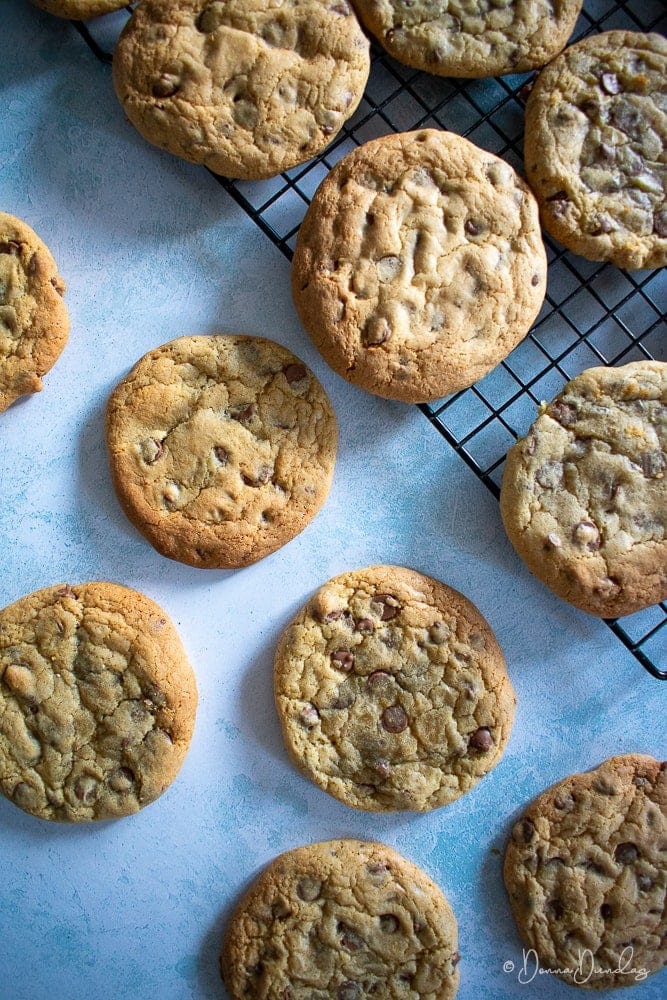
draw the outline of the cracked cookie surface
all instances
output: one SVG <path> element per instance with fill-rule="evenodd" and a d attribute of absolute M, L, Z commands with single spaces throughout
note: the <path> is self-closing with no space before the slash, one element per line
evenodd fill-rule
<path fill-rule="evenodd" d="M 163 555 L 200 568 L 235 568 L 255 562 L 287 543 L 307 526 L 325 501 L 332 479 L 337 447 L 337 424 L 331 404 L 318 380 L 296 356 L 273 341 L 249 336 L 210 335 L 179 338 L 146 354 L 112 393 L 107 408 L 107 442 L 114 485 L 126 514 L 148 541 Z"/>
<path fill-rule="evenodd" d="M 55 16 L 74 20 L 91 18 L 128 6 L 128 0 L 30 0 L 34 5 Z"/>
<path fill-rule="evenodd" d="M 276 702 L 286 748 L 297 767 L 317 785 L 349 806 L 370 811 L 412 810 L 425 811 L 447 804 L 468 791 L 497 764 L 509 739 L 516 702 L 502 653 L 486 620 L 464 596 L 440 582 L 401 566 L 376 566 L 339 575 L 321 587 L 284 632 L 277 647 L 274 672 Z"/>
<path fill-rule="evenodd" d="M 562 598 L 589 613 L 606 618 L 629 614 L 667 598 L 667 363 L 642 361 L 615 368 L 591 368 L 574 377 L 541 413 L 528 432 L 507 454 L 499 506 L 509 539 L 532 572 Z"/>
<path fill-rule="evenodd" d="M 526 104 L 525 159 L 527 177 L 539 201 L 543 226 L 565 247 L 591 260 L 609 261 L 626 270 L 667 266 L 667 39 L 656 33 L 614 31 L 591 36 L 567 49 L 540 73 Z"/>
<path fill-rule="evenodd" d="M 667 921 L 665 906 L 667 891 L 667 766 L 646 755 L 630 754 L 611 758 L 591 772 L 570 776 L 538 796 L 515 825 L 505 855 L 504 878 L 514 916 L 525 945 L 535 950 L 542 967 L 553 970 L 570 984 L 600 989 L 630 985 L 667 965 Z"/>
<path fill-rule="evenodd" d="M 508 163 L 456 135 L 433 129 L 392 135 L 366 143 L 342 159 L 319 186 L 300 228 L 292 268 L 292 292 L 302 322 L 328 364 L 348 381 L 378 395 L 410 402 L 433 400 L 472 384 L 490 371 L 526 335 L 544 300 L 547 266 L 535 198 Z"/>
<path fill-rule="evenodd" d="M 440 888 L 419 868 L 385 845 L 354 840 L 337 840 L 303 846 L 279 856 L 259 876 L 237 906 L 226 931 L 221 954 L 221 969 L 224 982 L 234 1000 L 361 1000 L 370 995 L 391 1000 L 452 1000 L 458 988 L 457 924 L 451 909 Z"/>
<path fill-rule="evenodd" d="M 116 91 L 128 117 L 145 139 L 187 160 L 203 164 L 216 173 L 233 178 L 266 179 L 307 160 L 327 146 L 356 109 L 366 84 L 370 67 L 369 44 L 348 0 L 143 0 L 122 32 L 114 54 L 113 68 Z"/>
<path fill-rule="evenodd" d="M 69 316 L 62 297 L 66 288 L 51 253 L 34 231 L 19 218 L 0 212 L 0 413 L 22 395 L 42 391 L 41 377 L 52 368 L 65 346 L 69 331 Z"/>
<path fill-rule="evenodd" d="M 145 595 L 110 582 L 58 585 L 35 592 L 0 611 L 0 789 L 18 807 L 42 819 L 68 821 L 101 820 L 130 815 L 157 798 L 174 779 L 189 748 L 198 698 L 194 676 L 176 631 L 164 612 Z"/>
<path fill-rule="evenodd" d="M 473 4 L 467 0 L 352 0 L 362 22 L 392 56 L 403 63 L 436 75 L 473 78 L 521 72 L 542 66 L 563 48 L 571 34 L 582 5 L 582 0 L 477 0 Z"/>

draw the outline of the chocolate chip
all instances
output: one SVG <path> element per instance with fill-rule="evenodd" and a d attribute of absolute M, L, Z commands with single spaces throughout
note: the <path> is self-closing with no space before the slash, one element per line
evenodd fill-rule
<path fill-rule="evenodd" d="M 373 599 L 373 603 L 380 605 L 381 609 L 381 620 L 386 621 L 391 620 L 396 617 L 401 609 L 398 601 L 392 595 L 384 594 L 376 594 Z"/>
<path fill-rule="evenodd" d="M 564 908 L 562 903 L 558 899 L 554 899 L 547 902 L 545 909 L 549 916 L 556 920 L 560 920 L 564 913 Z"/>
<path fill-rule="evenodd" d="M 252 403 L 245 406 L 235 408 L 230 411 L 230 416 L 234 419 L 240 422 L 245 423 L 249 422 L 256 416 L 258 412 L 256 404 Z"/>
<path fill-rule="evenodd" d="M 550 196 L 546 198 L 546 202 L 567 202 L 569 199 L 567 192 L 563 190 L 559 190 Z"/>
<path fill-rule="evenodd" d="M 223 466 L 227 464 L 229 460 L 229 453 L 224 447 L 220 446 L 213 447 L 213 452 L 216 459 Z"/>
<path fill-rule="evenodd" d="M 300 709 L 299 716 L 299 722 L 306 728 L 312 728 L 316 725 L 320 718 L 317 708 L 311 704 L 307 704 Z"/>
<path fill-rule="evenodd" d="M 392 914 L 382 914 L 379 919 L 380 924 L 380 928 L 383 932 L 393 934 L 399 929 L 400 923 L 396 916 Z"/>
<path fill-rule="evenodd" d="M 609 217 L 610 216 L 598 214 L 594 219 L 594 228 L 592 235 L 597 236 L 602 235 L 606 235 L 614 231 L 617 228 Z"/>
<path fill-rule="evenodd" d="M 662 238 L 667 237 L 667 209 L 663 209 L 655 212 L 653 223 L 653 230 L 655 234 Z"/>
<path fill-rule="evenodd" d="M 376 877 L 386 874 L 389 871 L 388 866 L 380 863 L 374 863 L 367 866 L 367 869 L 370 875 Z"/>
<path fill-rule="evenodd" d="M 333 665 L 338 669 L 348 674 L 353 669 L 355 658 L 352 652 L 345 650 L 338 650 L 331 653 L 330 658 Z"/>
<path fill-rule="evenodd" d="M 589 520 L 582 520 L 573 528 L 573 538 L 575 542 L 591 551 L 597 551 L 601 547 L 602 541 L 600 533 L 595 523 Z"/>
<path fill-rule="evenodd" d="M 391 679 L 391 675 L 385 671 L 377 670 L 370 674 L 367 679 L 367 684 L 372 687 L 376 687 Z"/>
<path fill-rule="evenodd" d="M 600 82 L 601 83 L 601 87 L 608 95 L 617 95 L 622 91 L 623 87 L 615 73 L 611 72 L 607 72 L 602 74 Z"/>
<path fill-rule="evenodd" d="M 534 839 L 536 832 L 535 826 L 532 820 L 526 817 L 521 822 L 520 826 L 522 838 L 525 843 L 529 843 Z"/>
<path fill-rule="evenodd" d="M 483 228 L 481 224 L 469 218 L 468 218 L 464 225 L 464 229 L 467 234 L 472 236 L 476 236 L 480 235 L 483 230 Z"/>
<path fill-rule="evenodd" d="M 617 846 L 614 853 L 614 857 L 617 862 L 621 864 L 629 864 L 637 860 L 639 856 L 639 852 L 637 846 L 633 843 L 629 842 L 625 842 L 618 845 Z"/>
<path fill-rule="evenodd" d="M 20 255 L 20 244 L 14 241 L 8 241 L 0 243 L 0 254 L 8 254 L 14 256 Z"/>
<path fill-rule="evenodd" d="M 82 776 L 76 782 L 74 788 L 74 792 L 77 798 L 85 805 L 90 805 L 96 800 L 98 793 L 98 788 L 97 781 L 90 776 Z"/>
<path fill-rule="evenodd" d="M 452 968 L 455 968 L 459 963 L 461 959 L 461 954 L 458 950 L 452 954 L 451 958 Z"/>
<path fill-rule="evenodd" d="M 108 780 L 109 785 L 113 791 L 120 793 L 127 793 L 132 787 L 135 780 L 135 776 L 132 770 L 127 767 L 119 767 L 111 774 Z"/>
<path fill-rule="evenodd" d="M 271 478 L 274 469 L 267 465 L 261 465 L 254 475 L 248 474 L 242 474 L 242 480 L 247 485 L 256 488 L 266 484 Z"/>
<path fill-rule="evenodd" d="M 540 282 L 540 277 L 538 274 L 534 274 L 531 278 L 531 284 L 533 287 L 537 286 Z"/>
<path fill-rule="evenodd" d="M 607 920 L 613 916 L 613 907 L 609 904 L 605 903 L 600 906 L 600 913 L 603 919 Z"/>
<path fill-rule="evenodd" d="M 378 759 L 372 766 L 373 769 L 381 778 L 386 779 L 389 775 L 391 770 L 389 761 L 385 759 Z"/>
<path fill-rule="evenodd" d="M 538 484 L 546 489 L 553 489 L 560 485 L 562 480 L 563 468 L 561 463 L 556 461 L 549 461 L 535 471 L 535 478 Z"/>
<path fill-rule="evenodd" d="M 362 633 L 372 633 L 375 627 L 373 622 L 371 619 L 363 618 L 356 622 L 355 626 L 355 630 Z"/>
<path fill-rule="evenodd" d="M 289 385 L 293 385 L 302 382 L 307 376 L 307 370 L 303 365 L 297 364 L 290 364 L 282 370 Z"/>
<path fill-rule="evenodd" d="M 637 877 L 637 881 L 638 889 L 642 892 L 647 892 L 653 887 L 653 883 L 652 879 L 648 876 L 644 874 L 638 874 Z"/>
<path fill-rule="evenodd" d="M 151 465 L 156 463 L 162 456 L 164 452 L 164 447 L 161 441 L 156 438 L 149 438 L 141 445 L 141 453 L 145 463 Z"/>
<path fill-rule="evenodd" d="M 361 937 L 357 934 L 344 922 L 340 921 L 337 925 L 337 931 L 341 936 L 341 945 L 348 951 L 353 953 L 359 951 L 364 947 L 365 943 Z"/>
<path fill-rule="evenodd" d="M 481 752 L 488 752 L 494 744 L 493 736 L 487 727 L 480 727 L 470 735 L 468 743 L 469 748 Z"/>
<path fill-rule="evenodd" d="M 386 731 L 397 734 L 402 732 L 408 727 L 408 717 L 402 707 L 398 705 L 387 707 L 382 714 L 382 725 Z"/>
<path fill-rule="evenodd" d="M 648 478 L 662 478 L 667 464 L 667 455 L 661 449 L 657 449 L 645 452 L 641 455 L 641 465 L 644 476 Z"/>
<path fill-rule="evenodd" d="M 350 980 L 347 980 L 338 987 L 337 992 L 337 1000 L 360 1000 L 363 994 L 360 985 Z"/>
<path fill-rule="evenodd" d="M 531 78 L 526 81 L 520 90 L 518 96 L 521 101 L 525 103 L 533 90 L 537 77 L 537 73 L 534 73 Z"/>
<path fill-rule="evenodd" d="M 577 418 L 577 412 L 574 406 L 561 400 L 554 400 L 548 408 L 546 413 L 563 426 L 570 426 L 576 422 Z"/>

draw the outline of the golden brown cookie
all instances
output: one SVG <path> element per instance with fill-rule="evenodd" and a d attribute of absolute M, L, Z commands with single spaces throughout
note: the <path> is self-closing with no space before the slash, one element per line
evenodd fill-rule
<path fill-rule="evenodd" d="M 272 341 L 257 337 L 212 335 L 179 338 L 146 354 L 112 393 L 107 409 L 107 442 L 114 485 L 127 516 L 160 554 L 200 568 L 235 568 L 255 562 L 284 545 L 305 528 L 323 504 L 331 484 L 337 448 L 337 426 L 334 412 L 319 381 L 294 354 Z"/>
<path fill-rule="evenodd" d="M 62 297 L 65 291 L 65 283 L 58 273 L 57 266 L 50 252 L 33 230 L 21 220 L 5 213 L 0 213 L 0 413 L 22 395 L 41 391 L 43 375 L 55 364 L 67 341 L 69 330 L 69 317 Z"/>
<path fill-rule="evenodd" d="M 529 431 L 507 454 L 499 507 L 508 537 L 531 571 L 558 595 L 586 612 L 606 618 L 630 614 L 667 598 L 667 362 L 642 361 L 615 368 L 590 368 L 569 382 L 551 403 L 544 406 Z"/>
<path fill-rule="evenodd" d="M 325 359 L 338 374 L 369 392 L 410 403 L 434 400 L 477 381 L 499 363 L 527 333 L 544 300 L 547 268 L 536 203 L 529 189 L 508 163 L 454 134 L 434 129 L 390 135 L 367 143 L 345 156 L 319 186 L 299 231 L 292 269 L 292 294 L 302 322 Z"/>
<path fill-rule="evenodd" d="M 564 47 L 572 32 L 582 6 L 582 0 L 477 0 L 473 3 L 461 0 L 363 0 L 352 0 L 362 22 L 392 56 L 401 62 L 440 76 L 463 77 L 485 77 L 525 71 L 543 66 Z"/>
<path fill-rule="evenodd" d="M 411 810 L 425 811 L 450 803 L 469 790 L 500 761 L 512 727 L 516 700 L 501 651 L 489 626 L 477 609 L 461 593 L 417 572 L 399 566 L 376 566 L 339 575 L 321 587 L 282 635 L 275 657 L 275 697 L 285 743 L 294 764 L 319 786 L 349 806 L 372 811 Z"/>
<path fill-rule="evenodd" d="M 195 678 L 175 629 L 161 608 L 144 595 L 111 582 L 57 585 L 32 593 L 0 611 L 0 789 L 18 807 L 42 819 L 72 821 L 107 819 L 133 814 L 159 796 L 174 780 L 191 742 L 197 702 Z"/>
<path fill-rule="evenodd" d="M 664 153 L 667 142 L 667 39 L 658 34 L 617 30 L 588 37 L 567 49 L 542 71 L 526 104 L 525 158 L 527 177 L 539 201 L 543 226 L 565 247 L 592 260 L 609 261 L 625 269 L 661 267 L 667 265 L 667 164 Z"/>
<path fill-rule="evenodd" d="M 122 32 L 113 56 L 115 90 L 129 119 L 147 140 L 187 160 L 204 164 L 216 173 L 229 177 L 255 179 L 271 177 L 307 160 L 326 147 L 358 107 L 370 70 L 369 44 L 347 0 L 230 0 L 143 0 Z"/>
<path fill-rule="evenodd" d="M 129 0 L 31 0 L 35 5 L 53 15 L 67 19 L 75 20 L 92 18 L 128 6 Z"/>
<path fill-rule="evenodd" d="M 632 754 L 610 758 L 593 771 L 568 777 L 537 797 L 514 827 L 505 855 L 504 876 L 514 917 L 526 947 L 534 950 L 541 965 L 574 986 L 601 989 L 632 985 L 667 965 L 667 919 L 664 908 L 667 889 L 667 766 L 646 755 Z"/>
<path fill-rule="evenodd" d="M 458 989 L 457 922 L 441 890 L 422 870 L 385 845 L 354 840 L 335 840 L 304 846 L 282 854 L 265 869 L 239 903 L 228 924 L 221 953 L 221 969 L 224 982 L 233 1000 L 315 1000 L 362 1000 L 366 997 L 418 997 L 424 1000 L 452 1000 Z"/>

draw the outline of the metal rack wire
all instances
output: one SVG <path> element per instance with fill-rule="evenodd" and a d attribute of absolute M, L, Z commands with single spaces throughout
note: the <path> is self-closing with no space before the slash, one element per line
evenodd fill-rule
<path fill-rule="evenodd" d="M 493 371 L 473 387 L 433 403 L 418 408 L 497 498 L 507 449 L 527 430 L 541 401 L 550 399 L 575 374 L 592 365 L 614 365 L 662 355 L 667 341 L 667 270 L 624 272 L 610 265 L 590 262 L 565 251 L 546 236 L 549 265 L 548 289 L 544 305 L 528 337 Z M 329 170 L 344 155 L 363 142 L 391 132 L 426 127 L 450 129 L 504 158 L 521 171 L 525 95 L 531 73 L 481 80 L 442 79 L 401 65 L 373 44 L 370 80 L 358 111 L 322 155 L 268 181 L 243 182 L 212 175 L 290 261 L 297 232 L 310 199 Z M 618 29 L 667 32 L 667 9 L 661 0 L 586 0 L 572 40 L 594 32 Z M 628 617 L 606 621 L 612 631 L 654 677 L 667 680 L 667 605 L 663 603 Z M 108 63 L 120 23 L 103 18 L 74 25 L 97 58 Z"/>

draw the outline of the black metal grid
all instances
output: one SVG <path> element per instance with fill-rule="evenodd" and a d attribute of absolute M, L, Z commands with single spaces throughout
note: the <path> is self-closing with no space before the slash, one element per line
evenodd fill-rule
<path fill-rule="evenodd" d="M 528 337 L 493 371 L 473 387 L 419 408 L 491 492 L 498 498 L 506 450 L 527 430 L 541 401 L 550 399 L 568 379 L 591 365 L 614 365 L 663 355 L 667 336 L 667 270 L 624 272 L 610 265 L 593 263 L 564 251 L 545 235 L 549 265 L 548 288 L 544 305 Z M 484 80 L 443 79 L 400 65 L 373 43 L 370 80 L 357 112 L 327 149 L 315 159 L 267 181 L 247 182 L 213 176 L 288 259 L 292 258 L 298 228 L 314 191 L 335 163 L 359 144 L 391 132 L 426 127 L 450 129 L 504 158 L 521 172 L 525 89 L 533 74 L 520 74 Z M 586 0 L 572 40 L 591 33 L 620 28 L 667 33 L 667 8 L 662 0 Z M 663 603 L 622 619 L 608 620 L 608 626 L 653 676 L 667 680 L 667 605 Z M 74 25 L 99 59 L 108 63 L 123 20 L 121 14 Z"/>

